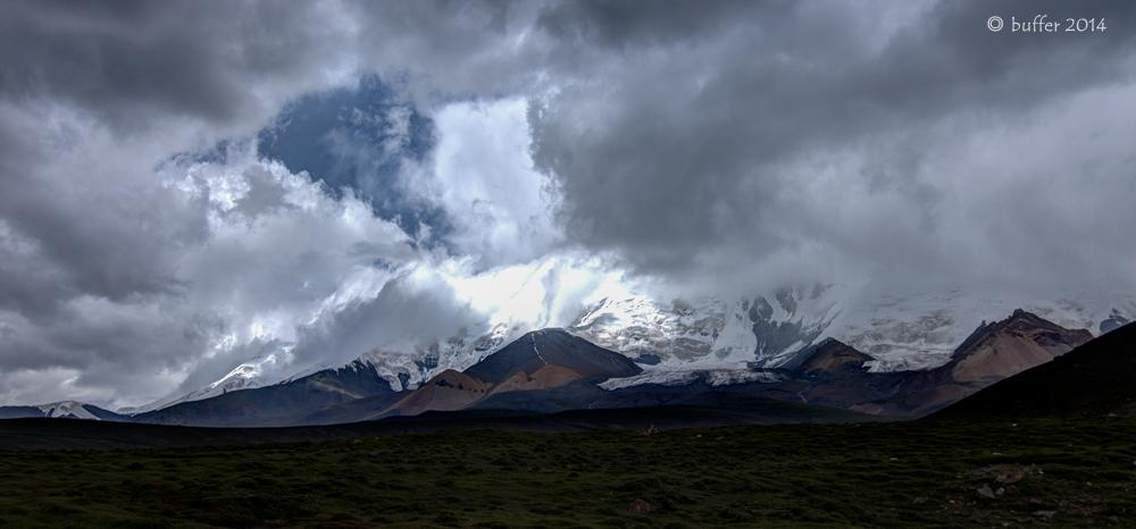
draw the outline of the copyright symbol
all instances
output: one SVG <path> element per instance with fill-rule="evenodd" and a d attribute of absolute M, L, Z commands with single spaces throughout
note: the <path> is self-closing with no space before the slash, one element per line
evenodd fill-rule
<path fill-rule="evenodd" d="M 998 32 L 1002 30 L 1004 26 L 1004 20 L 999 16 L 995 15 L 988 18 L 986 22 L 986 26 L 990 32 Z"/>

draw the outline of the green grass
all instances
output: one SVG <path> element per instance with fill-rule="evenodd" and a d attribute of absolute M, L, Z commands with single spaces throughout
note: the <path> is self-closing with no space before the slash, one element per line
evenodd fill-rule
<path fill-rule="evenodd" d="M 611 432 L 547 434 L 491 431 L 401 435 L 322 443 L 232 448 L 25 452 L 0 452 L 0 527 L 91 528 L 321 527 L 326 528 L 401 527 L 835 527 L 1131 527 L 1136 517 L 1136 419 L 1112 418 L 924 424 L 817 425 L 722 428 L 655 433 Z M 654 510 L 644 513 L 628 512 L 633 501 L 644 500 Z M 1002 492 L 990 500 L 976 491 L 984 485 Z M 998 483 L 998 474 L 1018 474 L 1019 482 Z"/>

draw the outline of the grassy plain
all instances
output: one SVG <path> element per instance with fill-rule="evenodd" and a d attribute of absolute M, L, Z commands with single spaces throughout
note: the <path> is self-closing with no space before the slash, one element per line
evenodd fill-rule
<path fill-rule="evenodd" d="M 1136 517 L 1136 418 L 893 423 L 724 427 L 657 432 L 611 431 L 572 433 L 473 431 L 391 435 L 319 442 L 232 447 L 0 452 L 0 528 L 203 528 L 310 527 L 346 529 L 372 527 L 674 527 L 1131 527 Z"/>

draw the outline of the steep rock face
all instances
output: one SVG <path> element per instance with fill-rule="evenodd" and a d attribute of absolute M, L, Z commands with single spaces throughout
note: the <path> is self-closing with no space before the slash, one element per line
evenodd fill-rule
<path fill-rule="evenodd" d="M 810 288 L 780 289 L 772 296 L 772 300 L 759 296 L 749 304 L 748 314 L 757 343 L 755 358 L 769 366 L 778 366 L 786 356 L 809 346 L 823 336 L 833 322 L 841 313 L 841 301 L 831 285 L 816 285 Z"/>
<path fill-rule="evenodd" d="M 948 366 L 951 366 L 951 378 L 958 383 L 988 383 L 1011 376 L 1031 367 L 1047 362 L 1092 339 L 1092 334 L 1085 329 L 1070 330 L 1022 310 L 1017 310 L 1008 319 L 981 327 L 959 347 Z"/>
<path fill-rule="evenodd" d="M 444 371 L 393 405 L 374 416 L 415 415 L 428 411 L 451 411 L 469 408 L 488 397 L 514 393 L 546 391 L 576 383 L 589 384 L 616 377 L 637 375 L 641 370 L 634 362 L 619 354 L 602 348 L 559 329 L 545 329 L 527 334 L 462 372 L 451 370 Z"/>
<path fill-rule="evenodd" d="M 799 374 L 815 376 L 849 370 L 862 371 L 873 358 L 838 340 L 831 338 L 827 338 L 819 343 L 806 349 L 795 358 L 780 367 Z"/>
<path fill-rule="evenodd" d="M 1037 366 L 988 387 L 940 412 L 936 417 L 951 418 L 963 418 L 979 416 L 1051 416 L 1074 415 L 1136 414 L 1136 324 L 1128 324 L 1091 341 L 1045 364 Z"/>
<path fill-rule="evenodd" d="M 982 325 L 957 348 L 947 364 L 934 369 L 909 375 L 895 374 L 897 381 L 894 402 L 911 413 L 920 415 L 932 412 L 974 393 L 991 384 L 1035 366 L 1049 362 L 1092 339 L 1092 333 L 1082 329 L 1074 330 L 1068 329 L 1026 311 L 1017 310 L 1008 318 L 998 322 Z"/>
<path fill-rule="evenodd" d="M 641 368 L 624 356 L 596 345 L 584 339 L 572 335 L 560 329 L 544 329 L 527 334 L 466 370 L 465 373 L 475 378 L 496 384 L 501 383 L 517 372 L 532 374 L 542 367 L 553 365 L 567 368 L 579 374 L 583 379 L 594 380 L 632 376 L 641 372 Z"/>

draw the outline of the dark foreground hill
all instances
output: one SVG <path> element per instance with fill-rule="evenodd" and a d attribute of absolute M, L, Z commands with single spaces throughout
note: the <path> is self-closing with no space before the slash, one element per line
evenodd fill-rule
<path fill-rule="evenodd" d="M 203 448 L 0 452 L 0 528 L 252 528 L 293 527 L 336 529 L 388 528 L 601 527 L 649 528 L 1050 527 L 1130 527 L 1136 511 L 1136 418 L 1073 418 L 1065 419 L 983 420 L 825 425 L 790 425 L 684 429 L 652 433 L 650 429 L 555 432 L 460 430 L 423 434 L 368 436 L 318 442 Z"/>
<path fill-rule="evenodd" d="M 955 404 L 936 416 L 945 418 L 979 416 L 1048 416 L 1130 414 L 1136 413 L 1136 324 L 1128 324 L 1051 361 L 1001 381 Z"/>

